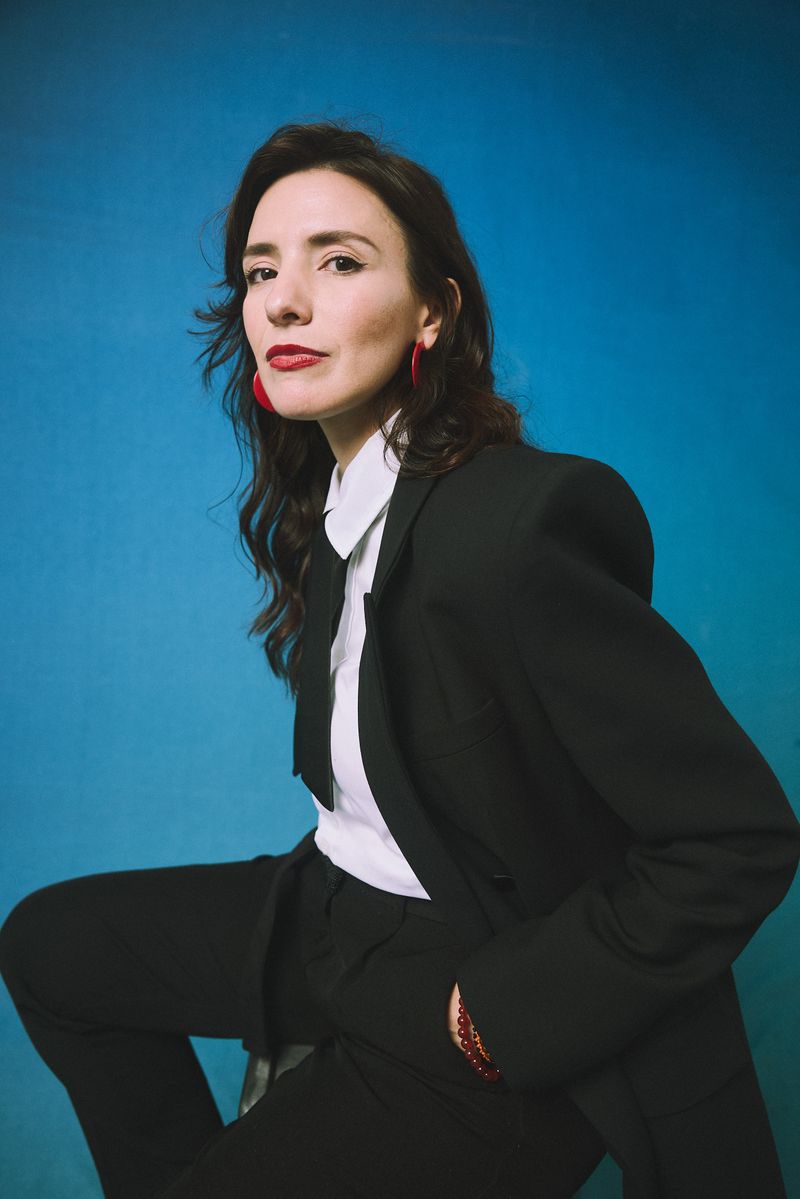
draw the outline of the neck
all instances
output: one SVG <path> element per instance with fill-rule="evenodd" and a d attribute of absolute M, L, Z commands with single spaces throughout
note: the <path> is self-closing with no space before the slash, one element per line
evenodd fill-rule
<path fill-rule="evenodd" d="M 332 416 L 319 418 L 319 423 L 337 461 L 340 480 L 348 466 L 371 435 L 375 432 L 379 425 L 372 406 L 361 405 L 356 409 L 336 414 Z"/>

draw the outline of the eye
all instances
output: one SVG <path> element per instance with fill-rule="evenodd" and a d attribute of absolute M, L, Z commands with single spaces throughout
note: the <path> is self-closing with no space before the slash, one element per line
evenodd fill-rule
<path fill-rule="evenodd" d="M 327 268 L 332 264 L 337 264 L 337 268 L 332 273 L 344 274 L 355 273 L 363 269 L 364 264 L 348 255 L 338 254 L 327 260 L 323 267 Z M 338 268 L 343 264 L 342 270 Z"/>
<path fill-rule="evenodd" d="M 278 273 L 272 268 L 258 266 L 252 268 L 244 274 L 248 286 L 252 286 L 259 283 L 267 282 Z"/>

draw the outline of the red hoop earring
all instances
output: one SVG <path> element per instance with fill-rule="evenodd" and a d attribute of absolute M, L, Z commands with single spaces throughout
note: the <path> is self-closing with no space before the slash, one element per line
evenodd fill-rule
<path fill-rule="evenodd" d="M 253 380 L 253 392 L 257 403 L 267 411 L 275 412 L 276 411 L 265 390 L 257 370 Z"/>
<path fill-rule="evenodd" d="M 424 343 L 420 341 L 415 344 L 412 356 L 411 364 L 412 384 L 415 389 L 419 387 L 420 383 L 420 370 L 419 366 L 421 355 L 425 348 Z"/>

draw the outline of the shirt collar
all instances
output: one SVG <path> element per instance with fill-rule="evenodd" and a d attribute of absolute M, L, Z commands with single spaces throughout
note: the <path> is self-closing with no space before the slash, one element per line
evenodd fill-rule
<path fill-rule="evenodd" d="M 392 494 L 400 464 L 395 454 L 389 449 L 384 460 L 384 439 L 379 428 L 369 437 L 349 464 L 340 479 L 338 464 L 334 466 L 324 510 L 326 533 L 331 544 L 341 558 L 347 558 L 374 521 L 388 504 Z M 399 410 L 386 421 L 387 430 L 391 428 L 398 414 Z"/>

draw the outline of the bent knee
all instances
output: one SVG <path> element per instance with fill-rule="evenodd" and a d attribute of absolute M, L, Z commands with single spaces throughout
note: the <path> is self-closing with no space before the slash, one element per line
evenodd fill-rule
<path fill-rule="evenodd" d="M 76 948 L 86 941 L 91 922 L 87 907 L 83 878 L 49 885 L 26 896 L 12 909 L 0 930 L 0 972 L 15 1002 L 24 1003 L 32 998 L 46 1004 L 48 996 L 76 967 Z"/>

